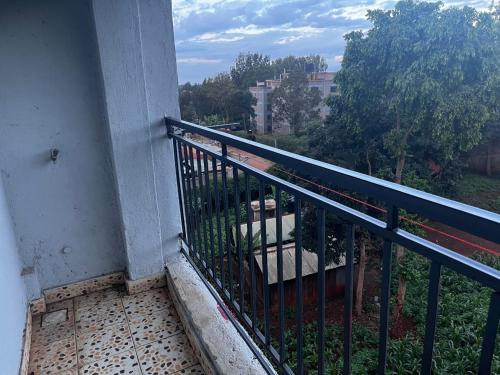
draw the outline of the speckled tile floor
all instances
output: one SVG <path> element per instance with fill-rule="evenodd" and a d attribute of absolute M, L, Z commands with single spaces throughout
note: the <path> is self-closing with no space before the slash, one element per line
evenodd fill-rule
<path fill-rule="evenodd" d="M 176 311 L 165 288 L 157 289 L 129 296 L 122 289 L 116 288 L 86 295 L 48 305 L 46 313 L 33 317 L 33 325 L 29 375 L 125 375 L 204 374 L 184 332 Z"/>

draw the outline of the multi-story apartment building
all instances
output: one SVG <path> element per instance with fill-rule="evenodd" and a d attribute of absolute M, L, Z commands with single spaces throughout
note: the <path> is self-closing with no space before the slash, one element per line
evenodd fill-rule
<path fill-rule="evenodd" d="M 273 123 L 272 110 L 272 103 L 271 94 L 275 88 L 280 86 L 283 78 L 287 75 L 282 75 L 277 79 L 272 79 L 261 82 L 257 82 L 256 86 L 250 87 L 250 91 L 257 101 L 253 108 L 255 112 L 256 128 L 257 133 L 282 133 L 286 134 L 290 133 L 290 128 L 289 124 L 283 123 Z M 336 73 L 330 72 L 316 72 L 308 74 L 309 88 L 319 90 L 322 101 L 319 108 L 321 117 L 324 118 L 329 114 L 329 108 L 326 104 L 325 99 L 332 94 L 338 94 L 337 85 L 332 81 Z"/>

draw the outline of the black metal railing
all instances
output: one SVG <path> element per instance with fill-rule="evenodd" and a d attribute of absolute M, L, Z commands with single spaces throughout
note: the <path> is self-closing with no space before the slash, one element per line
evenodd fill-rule
<path fill-rule="evenodd" d="M 441 269 L 445 267 L 478 282 L 492 290 L 489 310 L 484 332 L 477 373 L 484 374 L 490 373 L 500 315 L 500 272 L 401 228 L 400 211 L 404 210 L 453 227 L 490 241 L 500 242 L 500 215 L 406 187 L 240 138 L 233 135 L 166 117 L 168 133 L 173 142 L 182 224 L 182 237 L 188 250 L 185 254 L 222 296 L 233 313 L 249 330 L 258 346 L 264 350 L 279 372 L 290 374 L 304 374 L 304 313 L 302 235 L 304 206 L 313 206 L 316 214 L 317 242 L 317 293 L 316 297 L 317 325 L 317 374 L 325 374 L 325 263 L 326 246 L 325 237 L 326 214 L 340 218 L 343 229 L 345 258 L 345 281 L 343 303 L 343 374 L 351 374 L 352 321 L 354 277 L 354 252 L 356 233 L 366 231 L 382 240 L 382 266 L 378 352 L 378 373 L 382 375 L 386 371 L 391 292 L 393 245 L 399 245 L 428 259 L 431 263 L 427 303 L 427 313 L 421 363 L 421 374 L 431 374 L 440 289 Z M 333 200 L 328 197 L 255 168 L 229 156 L 227 146 L 253 154 L 320 181 L 367 196 L 386 205 L 386 216 L 382 219 Z M 285 313 L 283 242 L 282 192 L 293 197 L 295 229 L 293 236 L 295 246 L 294 273 L 294 323 L 290 323 Z M 271 190 L 276 201 L 275 227 L 273 226 L 276 260 L 277 293 L 278 307 L 274 310 L 270 299 L 268 239 L 266 224 L 265 197 Z M 296 344 L 294 358 L 287 358 L 284 331 L 292 325 Z M 260 209 L 259 226 L 260 238 L 253 232 L 251 200 L 258 200 Z M 196 134 L 220 143 L 220 151 L 186 137 L 185 133 Z M 260 250 L 261 263 L 255 261 L 255 248 Z M 256 268 L 260 269 L 262 274 L 259 282 Z M 239 229 L 246 224 L 246 234 Z"/>

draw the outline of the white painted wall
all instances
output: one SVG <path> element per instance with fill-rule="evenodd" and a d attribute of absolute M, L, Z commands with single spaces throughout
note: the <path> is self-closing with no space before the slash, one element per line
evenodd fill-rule
<path fill-rule="evenodd" d="M 109 145 L 91 2 L 86 0 L 70 1 L 9 0 L 0 2 L 0 171 L 4 181 L 20 255 L 25 267 L 34 267 L 36 273 L 26 276 L 30 297 L 37 297 L 42 289 L 78 281 L 125 268 L 125 260 Z M 59 159 L 54 163 L 48 158 L 52 147 L 60 149 Z"/>
<path fill-rule="evenodd" d="M 14 375 L 18 373 L 21 359 L 23 340 L 23 332 L 25 325 L 27 307 L 26 294 L 25 288 L 21 276 L 21 265 L 16 246 L 16 240 L 14 234 L 4 193 L 2 181 L 0 178 L 0 296 L 3 302 L 0 311 L 0 330 L 1 334 L 0 345 L 0 374 L 10 375 Z"/>
<path fill-rule="evenodd" d="M 119 200 L 127 259 L 128 274 L 132 280 L 162 271 L 164 265 L 172 255 L 179 252 L 178 235 L 181 230 L 172 143 L 166 136 L 166 130 L 163 119 L 164 115 L 179 117 L 178 86 L 170 0 L 93 0 L 93 6 L 106 103 L 106 111 L 112 145 L 116 184 Z"/>
<path fill-rule="evenodd" d="M 34 269 L 24 277 L 30 299 L 40 296 L 40 290 L 126 269 L 131 279 L 141 278 L 161 271 L 168 258 L 178 252 L 179 212 L 173 156 L 172 141 L 166 138 L 163 115 L 179 117 L 177 76 L 170 0 L 7 0 L 0 3 L 0 172 L 3 177 L 21 261 L 26 270 Z M 61 151 L 55 163 L 50 160 L 50 151 L 54 147 Z"/>

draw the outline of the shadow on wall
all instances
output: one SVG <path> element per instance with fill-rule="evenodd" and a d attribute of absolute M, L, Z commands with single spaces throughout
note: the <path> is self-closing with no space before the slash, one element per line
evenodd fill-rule
<path fill-rule="evenodd" d="M 19 370 L 19 364 L 21 360 L 23 340 L 23 331 L 25 327 L 27 307 L 26 291 L 21 274 L 21 264 L 17 248 L 11 220 L 4 191 L 2 179 L 0 177 L 0 295 L 5 302 L 0 310 L 0 330 L 2 337 L 0 341 L 0 374 L 17 374 Z"/>

